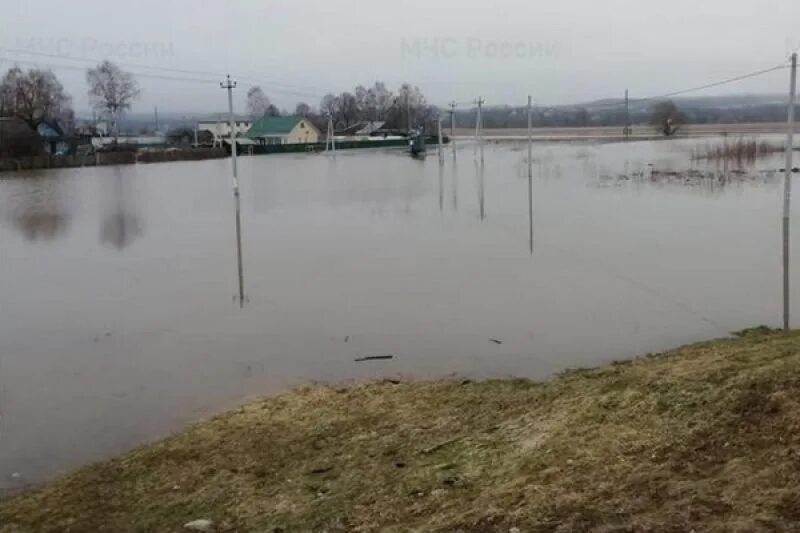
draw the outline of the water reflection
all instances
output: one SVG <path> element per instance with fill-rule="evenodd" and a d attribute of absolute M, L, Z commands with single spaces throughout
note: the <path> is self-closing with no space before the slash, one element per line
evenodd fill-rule
<path fill-rule="evenodd" d="M 100 229 L 100 240 L 102 244 L 110 245 L 121 251 L 126 248 L 143 235 L 143 223 L 137 212 L 137 204 L 135 194 L 119 166 L 112 166 L 113 175 L 111 188 L 106 193 L 107 198 L 104 204 L 111 210 L 103 217 Z"/>
<path fill-rule="evenodd" d="M 6 201 L 11 204 L 11 220 L 13 224 L 27 240 L 33 241 L 40 240 L 52 240 L 65 235 L 71 219 L 66 197 L 64 180 L 38 176 L 31 176 L 17 181 L 18 190 L 11 193 Z"/>

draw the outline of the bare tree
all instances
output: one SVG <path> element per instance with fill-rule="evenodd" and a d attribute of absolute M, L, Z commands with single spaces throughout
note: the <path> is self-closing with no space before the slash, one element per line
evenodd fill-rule
<path fill-rule="evenodd" d="M 304 117 L 310 115 L 312 111 L 310 106 L 304 102 L 299 102 L 295 108 L 295 114 Z"/>
<path fill-rule="evenodd" d="M 356 103 L 358 119 L 363 120 L 370 120 L 374 115 L 374 110 L 370 103 L 370 93 L 368 89 L 362 85 L 357 85 L 354 90 L 354 95 Z"/>
<path fill-rule="evenodd" d="M 139 86 L 132 74 L 124 71 L 114 63 L 106 60 L 94 68 L 87 70 L 86 77 L 89 88 L 88 92 L 90 102 L 93 108 L 106 115 L 110 118 L 114 130 L 118 135 L 118 121 L 121 113 L 130 109 L 132 103 L 140 94 Z"/>
<path fill-rule="evenodd" d="M 393 100 L 394 112 L 391 114 L 395 117 L 396 125 L 402 128 L 420 126 L 424 126 L 429 118 L 431 110 L 427 104 L 425 97 L 419 88 L 408 83 L 403 83 L 398 90 L 397 96 Z"/>
<path fill-rule="evenodd" d="M 342 92 L 337 98 L 337 108 L 339 120 L 347 127 L 356 122 L 359 116 L 359 109 L 356 97 L 351 92 Z"/>
<path fill-rule="evenodd" d="M 247 93 L 247 113 L 254 119 L 266 116 L 272 105 L 269 99 L 262 90 L 260 86 L 252 86 Z"/>
<path fill-rule="evenodd" d="M 673 136 L 685 122 L 685 118 L 683 114 L 673 102 L 669 100 L 657 104 L 652 113 L 650 121 L 652 125 L 659 129 L 664 136 Z"/>
<path fill-rule="evenodd" d="M 388 112 L 392 104 L 392 93 L 388 90 L 383 82 L 376 81 L 374 85 L 370 90 L 373 98 L 376 111 L 376 119 L 381 120 L 385 120 Z"/>
<path fill-rule="evenodd" d="M 71 99 L 64 91 L 63 87 L 51 70 L 30 69 L 26 72 L 18 67 L 14 67 L 5 73 L 0 83 L 0 114 L 15 116 L 27 123 L 34 130 L 43 122 L 47 120 L 56 120 L 61 117 L 71 115 Z"/>
<path fill-rule="evenodd" d="M 321 114 L 332 117 L 335 121 L 337 113 L 337 97 L 331 93 L 327 93 L 321 100 L 319 108 Z"/>
<path fill-rule="evenodd" d="M 22 70 L 15 66 L 7 71 L 0 82 L 0 116 L 14 116 L 16 99 L 15 96 L 19 88 L 20 78 L 22 75 Z"/>

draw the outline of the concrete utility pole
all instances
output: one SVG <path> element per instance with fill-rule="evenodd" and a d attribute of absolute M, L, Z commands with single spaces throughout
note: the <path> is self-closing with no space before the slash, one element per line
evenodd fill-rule
<path fill-rule="evenodd" d="M 457 104 L 454 100 L 449 104 L 450 110 L 450 141 L 454 152 L 455 150 L 455 144 L 454 140 L 455 134 L 455 111 Z"/>
<path fill-rule="evenodd" d="M 482 105 L 485 101 L 483 97 L 478 97 L 477 101 L 476 128 L 476 146 L 480 149 L 481 164 L 483 164 L 483 153 L 482 130 L 483 126 L 482 119 Z"/>
<path fill-rule="evenodd" d="M 233 191 L 235 203 L 237 254 L 239 299 L 240 309 L 244 306 L 245 297 L 244 290 L 243 258 L 242 245 L 242 234 L 241 217 L 240 198 L 237 163 L 236 130 L 235 118 L 233 112 L 233 106 L 232 91 L 237 85 L 228 75 L 225 81 L 220 83 L 220 88 L 227 89 L 228 95 L 230 134 L 233 178 Z"/>
<path fill-rule="evenodd" d="M 532 203 L 533 199 L 532 184 L 532 96 L 529 94 L 527 105 L 527 120 L 528 142 L 528 190 L 529 224 L 529 245 L 530 253 L 533 254 L 533 207 Z"/>
<path fill-rule="evenodd" d="M 784 194 L 783 209 L 783 310 L 783 328 L 788 331 L 790 324 L 790 275 L 789 268 L 790 260 L 789 256 L 790 250 L 790 225 L 792 174 L 793 158 L 793 145 L 795 114 L 796 86 L 797 76 L 797 53 L 792 53 L 791 60 L 790 91 L 788 111 L 787 130 L 787 140 L 785 158 Z"/>
<path fill-rule="evenodd" d="M 227 89 L 228 95 L 229 118 L 230 128 L 230 136 L 234 189 L 234 195 L 238 197 L 239 193 L 239 187 L 237 167 L 236 129 L 235 119 L 233 111 L 233 107 L 232 90 L 237 86 L 236 82 L 231 80 L 230 75 L 228 75 L 225 81 L 220 83 L 220 88 Z"/>
<path fill-rule="evenodd" d="M 409 96 L 408 91 L 406 91 L 405 96 L 406 117 L 407 119 L 407 130 L 410 135 L 411 129 L 410 107 L 409 105 Z"/>
<path fill-rule="evenodd" d="M 442 122 L 441 117 L 437 117 L 437 122 L 438 147 L 438 157 L 440 166 L 444 164 L 444 157 L 442 143 L 443 145 L 442 128 Z"/>
<path fill-rule="evenodd" d="M 159 129 L 158 109 L 157 106 L 154 106 L 154 116 L 155 128 L 155 132 L 158 133 Z"/>
<path fill-rule="evenodd" d="M 326 145 L 325 150 L 327 154 L 330 150 L 330 153 L 335 156 L 335 132 L 331 114 L 328 117 L 328 123 L 326 137 Z"/>
<path fill-rule="evenodd" d="M 630 137 L 631 133 L 631 123 L 629 109 L 629 97 L 628 88 L 625 91 L 625 120 L 624 137 L 626 138 Z"/>

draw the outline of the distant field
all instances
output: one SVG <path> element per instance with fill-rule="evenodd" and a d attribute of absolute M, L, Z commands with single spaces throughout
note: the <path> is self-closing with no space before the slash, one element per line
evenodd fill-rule
<path fill-rule="evenodd" d="M 781 133 L 786 131 L 786 123 L 738 123 L 736 124 L 701 124 L 684 126 L 679 132 L 679 136 L 695 136 L 716 135 L 725 133 L 734 134 L 758 134 Z M 613 138 L 622 138 L 622 128 L 618 126 L 609 126 L 605 127 L 541 127 L 532 129 L 534 137 L 540 140 L 549 139 Z M 528 131 L 524 128 L 484 128 L 484 138 L 503 138 L 526 137 Z M 660 137 L 655 128 L 648 126 L 633 126 L 633 137 L 640 138 Z M 474 136 L 474 128 L 456 128 L 455 137 L 469 137 Z M 800 124 L 796 131 L 800 132 Z"/>

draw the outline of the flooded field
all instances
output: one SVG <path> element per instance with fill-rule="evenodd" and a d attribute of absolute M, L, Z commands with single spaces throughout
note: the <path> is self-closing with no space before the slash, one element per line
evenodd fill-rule
<path fill-rule="evenodd" d="M 533 151 L 533 247 L 530 251 L 526 145 L 509 143 L 487 145 L 482 168 L 471 145 L 460 142 L 455 157 L 448 147 L 441 168 L 434 152 L 421 162 L 397 151 L 341 151 L 334 160 L 319 154 L 240 158 L 244 300 L 240 302 L 229 160 L 61 170 L 0 178 L 0 490 L 17 488 L 165 434 L 248 395 L 269 393 L 298 383 L 396 375 L 424 377 L 449 375 L 546 377 L 560 370 L 656 351 L 758 324 L 781 324 L 781 177 L 782 155 L 776 154 L 749 166 L 692 161 L 692 150 L 707 139 L 660 142 L 535 144 Z M 792 231 L 800 238 L 797 216 Z"/>

